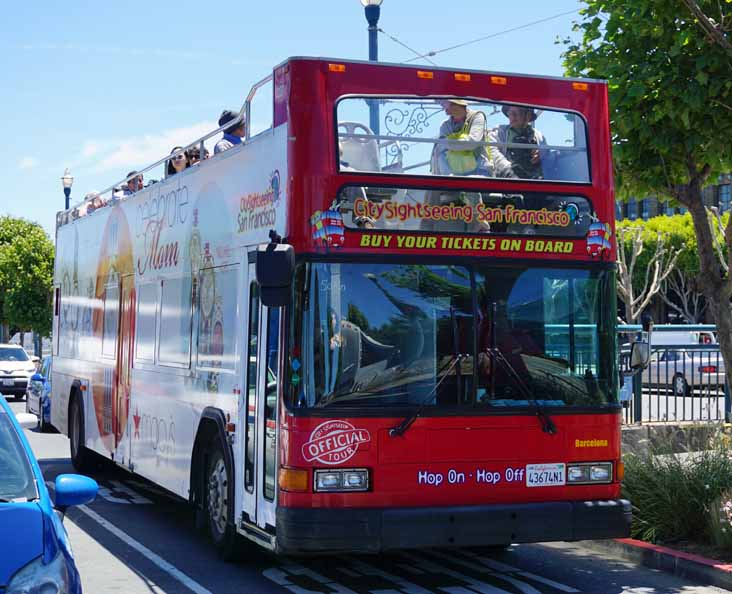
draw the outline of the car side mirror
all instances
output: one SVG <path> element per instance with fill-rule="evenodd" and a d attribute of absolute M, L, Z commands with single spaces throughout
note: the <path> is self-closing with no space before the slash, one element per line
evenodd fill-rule
<path fill-rule="evenodd" d="M 256 278 L 260 287 L 261 301 L 266 307 L 280 307 L 289 305 L 291 298 L 291 289 L 295 266 L 295 254 L 292 245 L 281 243 L 260 244 L 257 251 L 256 264 Z"/>
<path fill-rule="evenodd" d="M 98 485 L 96 481 L 88 477 L 75 474 L 60 474 L 55 481 L 55 508 L 64 513 L 68 507 L 72 506 L 85 504 L 94 500 L 98 491 Z"/>
<path fill-rule="evenodd" d="M 31 381 L 40 382 L 46 381 L 43 375 L 39 373 L 36 373 L 30 377 Z"/>
<path fill-rule="evenodd" d="M 630 358 L 630 367 L 632 371 L 642 370 L 648 366 L 650 359 L 650 348 L 649 343 L 642 341 L 632 343 Z"/>
<path fill-rule="evenodd" d="M 29 413 L 22 412 L 20 413 L 16 413 L 16 419 L 20 425 L 24 429 L 31 429 L 35 428 L 38 424 L 38 418 L 36 415 Z"/>

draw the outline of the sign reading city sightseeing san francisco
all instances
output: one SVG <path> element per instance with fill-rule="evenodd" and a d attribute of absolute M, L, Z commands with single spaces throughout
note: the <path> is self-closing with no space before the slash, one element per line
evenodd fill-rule
<path fill-rule="evenodd" d="M 346 228 L 400 231 L 426 231 L 440 233 L 464 233 L 549 236 L 576 239 L 586 237 L 591 225 L 596 219 L 590 202 L 581 196 L 551 195 L 533 192 L 514 194 L 491 192 L 428 190 L 416 188 L 363 188 L 351 186 L 343 189 L 331 209 L 340 213 Z"/>
<path fill-rule="evenodd" d="M 336 465 L 344 463 L 355 455 L 360 445 L 370 442 L 370 434 L 367 430 L 354 427 L 350 422 L 343 420 L 331 420 L 321 424 L 314 429 L 308 440 L 302 447 L 302 454 L 307 462 L 315 461 L 328 465 Z"/>

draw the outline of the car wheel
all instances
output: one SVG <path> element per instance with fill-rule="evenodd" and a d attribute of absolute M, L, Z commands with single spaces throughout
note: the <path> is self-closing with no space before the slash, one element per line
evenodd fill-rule
<path fill-rule="evenodd" d="M 92 453 L 83 445 L 85 442 L 85 431 L 83 413 L 81 402 L 81 397 L 72 397 L 69 419 L 70 452 L 72 464 L 77 471 L 82 473 L 87 472 L 92 469 Z"/>
<path fill-rule="evenodd" d="M 209 452 L 205 488 L 205 507 L 207 514 L 208 531 L 214 545 L 225 561 L 233 560 L 238 557 L 240 546 L 239 538 L 236 532 L 233 519 L 233 501 L 230 487 L 231 473 L 220 445 L 215 442 Z"/>
<path fill-rule="evenodd" d="M 674 395 L 681 397 L 690 396 L 690 389 L 687 381 L 681 373 L 677 373 L 673 376 L 672 383 Z"/>

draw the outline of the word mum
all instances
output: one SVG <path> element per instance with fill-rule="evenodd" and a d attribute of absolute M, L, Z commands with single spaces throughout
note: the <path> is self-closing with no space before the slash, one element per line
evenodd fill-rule
<path fill-rule="evenodd" d="M 403 203 L 396 203 L 391 201 L 373 202 L 358 197 L 353 203 L 354 217 L 368 217 L 376 220 L 380 219 L 390 221 L 397 220 L 403 222 L 410 219 L 417 219 L 433 221 L 461 221 L 465 223 L 479 222 L 535 225 L 567 227 L 571 221 L 569 214 L 563 211 L 550 211 L 545 208 L 539 210 L 519 209 L 512 205 L 508 205 L 500 207 L 490 207 L 480 203 L 475 206 L 466 204 L 460 205 L 435 205 Z"/>

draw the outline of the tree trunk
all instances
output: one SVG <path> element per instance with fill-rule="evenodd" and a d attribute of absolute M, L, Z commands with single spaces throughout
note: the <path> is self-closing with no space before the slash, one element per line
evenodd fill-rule
<path fill-rule="evenodd" d="M 714 240 L 708 215 L 702 201 L 701 188 L 701 182 L 691 183 L 682 190 L 680 199 L 689 209 L 695 229 L 700 266 L 698 285 L 707 302 L 717 328 L 717 336 L 724 365 L 727 385 L 732 389 L 732 308 L 727 288 L 729 280 L 723 276 L 722 268 L 715 253 Z M 730 410 L 724 413 L 729 414 Z"/>

